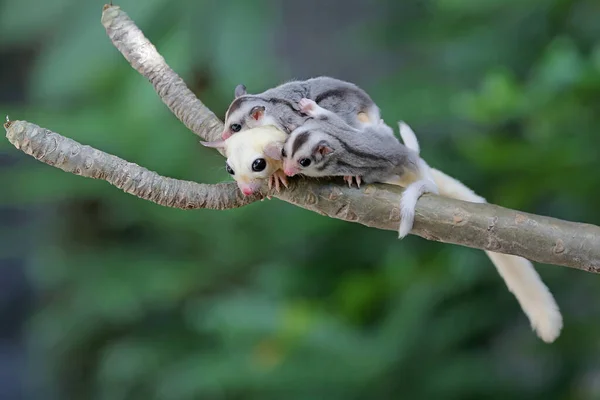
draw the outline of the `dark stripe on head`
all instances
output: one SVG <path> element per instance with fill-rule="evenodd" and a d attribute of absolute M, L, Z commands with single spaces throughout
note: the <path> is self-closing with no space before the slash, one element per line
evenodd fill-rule
<path fill-rule="evenodd" d="M 302 132 L 296 136 L 296 138 L 293 144 L 292 145 L 292 152 L 290 156 L 291 157 L 293 157 L 297 150 L 308 141 L 309 137 L 309 132 Z"/>
<path fill-rule="evenodd" d="M 261 97 L 257 95 L 245 95 L 235 99 L 230 105 L 226 113 L 226 117 L 241 107 L 245 103 L 249 101 L 255 100 L 259 100 L 271 104 L 276 104 L 285 106 L 291 110 L 294 113 L 300 116 L 307 117 L 297 109 L 293 103 L 287 100 L 280 98 L 267 98 Z"/>
<path fill-rule="evenodd" d="M 229 115 L 238 109 L 246 102 L 250 100 L 255 99 L 255 97 L 253 96 L 244 95 L 235 99 L 230 105 L 227 111 L 227 116 Z"/>

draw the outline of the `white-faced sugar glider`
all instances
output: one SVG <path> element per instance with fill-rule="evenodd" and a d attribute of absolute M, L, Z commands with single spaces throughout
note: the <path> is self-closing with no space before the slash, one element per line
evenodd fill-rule
<path fill-rule="evenodd" d="M 227 158 L 225 166 L 228 173 L 233 177 L 242 193 L 247 196 L 257 193 L 266 180 L 270 189 L 274 186 L 278 192 L 283 184 L 286 188 L 288 183 L 285 175 L 282 170 L 282 159 L 281 155 L 283 144 L 289 135 L 273 126 L 264 126 L 241 132 L 226 139 L 213 142 L 200 142 L 207 147 L 223 149 Z"/>

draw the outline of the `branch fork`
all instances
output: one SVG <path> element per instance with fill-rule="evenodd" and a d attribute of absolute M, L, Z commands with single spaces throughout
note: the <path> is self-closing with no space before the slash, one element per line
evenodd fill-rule
<path fill-rule="evenodd" d="M 411 233 L 427 239 L 501 253 L 517 255 L 533 261 L 570 267 L 600 274 L 600 228 L 594 225 L 572 222 L 520 212 L 489 204 L 472 203 L 428 194 L 421 197 L 417 205 L 414 228 Z M 104 180 L 128 193 L 164 206 L 185 209 L 197 209 L 204 208 L 221 210 L 241 207 L 265 198 L 261 196 L 243 196 L 234 182 L 214 184 L 203 184 L 164 177 L 141 166 L 93 148 L 26 121 L 12 121 L 6 116 L 5 130 L 7 139 L 18 149 L 42 162 L 80 176 Z M 169 66 L 153 45 L 120 7 L 110 4 L 104 6 L 101 21 L 111 41 L 135 70 L 147 78 L 163 102 L 188 129 L 205 141 L 218 140 L 223 129 L 223 122 L 196 97 L 183 81 Z M 337 181 L 319 181 L 312 179 L 291 179 L 289 188 L 279 192 L 268 190 L 264 194 L 329 217 L 362 224 L 368 227 L 396 231 L 400 220 L 398 206 L 402 187 L 382 184 L 363 185 L 361 189 L 349 188 Z"/>

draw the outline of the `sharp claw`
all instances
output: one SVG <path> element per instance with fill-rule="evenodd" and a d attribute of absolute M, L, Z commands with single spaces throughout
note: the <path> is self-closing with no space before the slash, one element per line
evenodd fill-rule
<path fill-rule="evenodd" d="M 280 179 L 283 184 L 287 189 L 288 185 L 288 182 L 286 177 L 283 173 L 283 175 L 280 175 Z"/>

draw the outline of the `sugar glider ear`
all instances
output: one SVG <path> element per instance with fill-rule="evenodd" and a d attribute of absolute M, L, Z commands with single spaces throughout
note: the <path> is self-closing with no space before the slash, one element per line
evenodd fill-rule
<path fill-rule="evenodd" d="M 219 140 L 217 141 L 206 142 L 200 141 L 200 142 L 203 146 L 211 148 L 224 149 L 226 148 L 225 140 Z"/>
<path fill-rule="evenodd" d="M 283 143 L 281 142 L 272 142 L 265 146 L 264 151 L 265 156 L 266 156 L 274 160 L 282 160 L 282 153 Z"/>
<path fill-rule="evenodd" d="M 256 106 L 252 108 L 250 112 L 250 116 L 254 119 L 258 121 L 259 120 L 264 116 L 265 108 L 264 106 Z"/>
<path fill-rule="evenodd" d="M 323 141 L 319 143 L 315 149 L 315 153 L 317 153 L 323 156 L 331 154 L 333 151 L 333 150 L 329 145 L 327 142 Z"/>
<path fill-rule="evenodd" d="M 240 84 L 236 86 L 234 93 L 235 98 L 237 98 L 241 96 L 246 95 L 247 93 L 245 85 L 241 84 Z"/>

